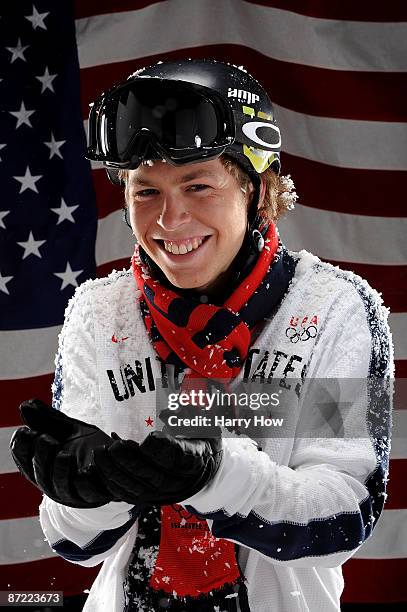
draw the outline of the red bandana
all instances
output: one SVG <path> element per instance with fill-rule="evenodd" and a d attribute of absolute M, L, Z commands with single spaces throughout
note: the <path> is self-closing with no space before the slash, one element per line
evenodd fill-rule
<path fill-rule="evenodd" d="M 201 303 L 193 299 L 182 297 L 150 276 L 151 272 L 141 263 L 138 244 L 132 258 L 133 273 L 142 295 L 139 299 L 145 324 L 154 348 L 163 361 L 174 363 L 174 356 L 192 370 L 183 377 L 182 390 L 194 385 L 193 378 L 211 378 L 231 380 L 237 376 L 246 358 L 251 342 L 251 331 L 269 312 L 270 304 L 265 295 L 269 288 L 268 276 L 278 247 L 278 236 L 275 226 L 271 223 L 267 230 L 264 246 L 253 269 L 230 296 L 222 306 Z M 235 553 L 235 544 L 227 540 L 214 537 L 210 532 L 207 521 L 190 514 L 178 503 L 161 507 L 161 532 L 158 556 L 148 585 L 156 591 L 190 597 L 198 597 L 242 580 Z"/>

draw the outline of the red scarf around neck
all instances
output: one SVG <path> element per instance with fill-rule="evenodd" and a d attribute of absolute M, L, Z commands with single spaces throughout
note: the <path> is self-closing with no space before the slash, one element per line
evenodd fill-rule
<path fill-rule="evenodd" d="M 139 302 L 148 334 L 159 357 L 166 363 L 174 363 L 173 354 L 190 370 L 185 375 L 181 388 L 187 389 L 194 385 L 193 379 L 213 378 L 230 381 L 238 375 L 247 356 L 251 341 L 251 331 L 268 312 L 266 295 L 269 289 L 268 276 L 279 244 L 277 230 L 271 222 L 265 236 L 265 244 L 253 269 L 221 306 L 200 302 L 196 299 L 182 297 L 153 278 L 150 270 L 142 264 L 137 244 L 132 259 L 132 270 L 141 295 Z M 179 503 L 161 507 L 161 530 L 159 552 L 149 583 L 149 588 L 159 593 L 184 597 L 186 601 L 193 598 L 221 593 L 222 587 L 244 580 L 237 563 L 234 542 L 213 537 L 206 521 L 189 514 Z M 174 530 L 174 526 L 181 522 L 181 528 Z"/>

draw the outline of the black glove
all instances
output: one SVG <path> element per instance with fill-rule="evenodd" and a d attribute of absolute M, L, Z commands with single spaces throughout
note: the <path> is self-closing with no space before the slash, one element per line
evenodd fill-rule
<path fill-rule="evenodd" d="M 176 438 L 166 432 L 154 431 L 149 434 L 142 444 L 129 440 L 118 440 L 108 447 L 103 448 L 99 447 L 94 450 L 94 461 L 104 485 L 114 496 L 132 504 L 139 503 L 165 505 L 180 502 L 196 493 L 212 480 L 219 468 L 223 454 L 221 437 L 209 439 L 198 439 Z"/>
<path fill-rule="evenodd" d="M 24 401 L 19 407 L 25 427 L 21 427 L 14 432 L 10 442 L 11 454 L 20 472 L 50 498 L 61 504 L 77 508 L 92 508 L 101 506 L 111 501 L 116 501 L 100 481 L 97 472 L 92 464 L 92 450 L 99 446 L 107 447 L 114 442 L 112 438 L 95 426 L 70 417 L 45 405 L 42 401 L 35 399 Z"/>

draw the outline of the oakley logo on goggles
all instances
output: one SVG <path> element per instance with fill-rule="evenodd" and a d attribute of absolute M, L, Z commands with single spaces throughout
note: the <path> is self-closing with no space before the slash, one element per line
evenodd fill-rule
<path fill-rule="evenodd" d="M 273 122 L 252 120 L 247 115 L 232 109 L 227 100 L 215 91 L 200 85 L 151 77 L 140 77 L 122 84 L 101 95 L 91 107 L 89 120 L 88 147 L 86 157 L 91 160 L 102 161 L 107 167 L 135 169 L 146 159 L 162 158 L 175 165 L 179 165 L 218 157 L 235 141 L 251 146 L 273 151 L 279 148 L 281 143 L 279 130 Z"/>

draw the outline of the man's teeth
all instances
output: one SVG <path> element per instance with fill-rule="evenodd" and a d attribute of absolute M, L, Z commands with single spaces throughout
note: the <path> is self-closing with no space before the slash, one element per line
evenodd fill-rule
<path fill-rule="evenodd" d="M 185 254 L 190 251 L 195 250 L 202 244 L 204 238 L 194 238 L 191 240 L 187 240 L 178 244 L 174 243 L 170 241 L 164 241 L 164 249 L 173 254 Z"/>

